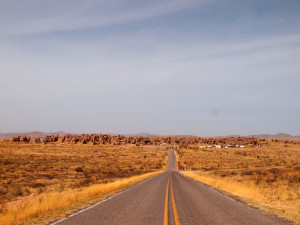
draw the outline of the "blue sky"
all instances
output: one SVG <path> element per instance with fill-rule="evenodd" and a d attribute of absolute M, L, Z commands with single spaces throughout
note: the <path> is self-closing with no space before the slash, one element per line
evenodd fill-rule
<path fill-rule="evenodd" d="M 251 1 L 231 0 L 182 0 L 146 1 L 114 0 L 110 1 L 44 0 L 1 0 L 0 8 L 0 132 L 40 131 L 51 132 L 61 130 L 69 132 L 88 133 L 132 133 L 145 132 L 168 135 L 173 134 L 190 134 L 202 136 L 212 136 L 236 134 L 242 135 L 284 132 L 300 136 L 300 2 L 296 0 L 255 0 Z"/>

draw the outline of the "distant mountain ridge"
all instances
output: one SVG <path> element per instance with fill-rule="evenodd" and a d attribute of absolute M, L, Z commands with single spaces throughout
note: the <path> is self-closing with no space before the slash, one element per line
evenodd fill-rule
<path fill-rule="evenodd" d="M 33 132 L 29 132 L 9 133 L 0 133 L 0 138 L 5 138 L 9 139 L 15 136 L 22 136 L 27 135 L 34 139 L 37 138 L 43 138 L 47 136 L 47 135 L 51 135 L 55 134 L 62 135 L 69 134 L 66 132 L 62 131 L 47 133 L 35 131 Z M 288 139 L 286 140 L 293 139 L 300 139 L 300 135 L 296 136 L 293 136 L 289 134 L 283 133 L 280 133 L 276 134 L 268 134 L 250 135 L 244 136 L 240 135 L 236 135 L 216 136 L 212 138 L 225 137 L 252 137 L 260 139 Z M 198 137 L 195 135 L 162 135 L 147 133 L 124 134 L 109 133 L 109 135 L 117 136 L 118 135 L 123 135 L 127 137 L 134 137 L 138 136 L 151 137 L 164 137 L 162 136 L 168 137 L 166 136 L 182 138 L 191 137 Z M 68 133 L 71 134 L 75 134 L 73 133 Z"/>
<path fill-rule="evenodd" d="M 68 133 L 62 131 L 47 133 L 35 131 L 31 132 L 26 132 L 10 133 L 0 133 L 0 138 L 5 138 L 9 139 L 15 136 L 22 136 L 26 135 L 29 136 L 34 139 L 37 138 L 43 138 L 47 136 L 48 135 L 52 135 L 54 134 L 63 135 Z"/>
<path fill-rule="evenodd" d="M 283 133 L 280 133 L 276 134 L 266 134 L 250 135 L 244 136 L 238 135 L 234 135 L 220 136 L 217 137 L 252 137 L 260 139 L 296 139 L 300 138 L 300 135 L 296 136 L 293 136 L 289 134 Z"/>
<path fill-rule="evenodd" d="M 300 136 L 293 136 L 289 134 L 283 133 L 280 133 L 276 134 L 273 135 L 271 134 L 266 134 L 254 135 L 250 135 L 247 137 L 252 137 L 262 139 L 289 139 L 300 138 Z"/>

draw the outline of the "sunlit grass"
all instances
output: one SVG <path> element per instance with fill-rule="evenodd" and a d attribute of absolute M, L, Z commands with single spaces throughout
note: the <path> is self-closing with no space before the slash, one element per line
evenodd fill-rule
<path fill-rule="evenodd" d="M 249 181 L 238 182 L 234 181 L 229 178 L 223 178 L 211 176 L 206 176 L 200 173 L 194 172 L 181 172 L 186 176 L 190 177 L 205 184 L 209 185 L 223 191 L 228 194 L 241 198 L 247 202 L 260 207 L 269 211 L 280 215 L 295 222 L 300 223 L 300 209 L 299 200 L 300 190 L 299 186 L 294 188 L 286 186 L 278 186 L 274 187 L 259 185 Z"/>
<path fill-rule="evenodd" d="M 84 187 L 79 189 L 70 190 L 66 190 L 61 192 L 55 191 L 42 194 L 37 198 L 29 203 L 19 208 L 15 208 L 9 209 L 5 212 L 0 215 L 0 225 L 6 225 L 17 224 L 27 219 L 38 215 L 47 212 L 55 210 L 72 205 L 73 204 L 81 201 L 86 200 L 95 196 L 115 191 L 128 186 L 136 183 L 161 173 L 161 172 L 154 172 L 128 178 L 124 179 L 117 180 L 113 182 L 105 184 L 95 184 L 88 187 Z"/>
<path fill-rule="evenodd" d="M 207 184 L 223 191 L 231 195 L 238 197 L 247 202 L 263 209 L 277 214 L 282 217 L 292 220 L 300 224 L 300 144 L 295 144 L 287 146 L 284 143 L 268 141 L 269 144 L 261 147 L 238 149 L 184 149 L 178 152 L 179 160 L 179 166 L 186 169 L 189 172 L 183 172 L 183 174 L 201 182 Z"/>

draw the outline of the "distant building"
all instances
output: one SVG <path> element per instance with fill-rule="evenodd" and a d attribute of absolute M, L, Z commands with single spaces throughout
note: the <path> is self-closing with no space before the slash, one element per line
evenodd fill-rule
<path fill-rule="evenodd" d="M 223 147 L 225 148 L 235 148 L 237 146 L 233 145 L 229 145 L 227 146 Z"/>
<path fill-rule="evenodd" d="M 225 146 L 225 148 L 235 148 L 239 146 L 237 145 L 227 145 L 229 146 Z"/>

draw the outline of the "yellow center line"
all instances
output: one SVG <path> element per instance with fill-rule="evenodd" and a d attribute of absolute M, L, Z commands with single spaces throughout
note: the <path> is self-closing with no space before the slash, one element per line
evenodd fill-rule
<path fill-rule="evenodd" d="M 172 199 L 173 211 L 175 220 L 175 224 L 178 225 L 180 225 L 180 223 L 178 215 L 176 206 L 175 201 L 173 190 L 172 180 L 173 174 L 171 176 L 171 191 Z"/>
<path fill-rule="evenodd" d="M 170 176 L 169 177 L 166 190 L 165 204 L 164 217 L 164 225 L 168 225 L 168 200 L 169 190 Z"/>

